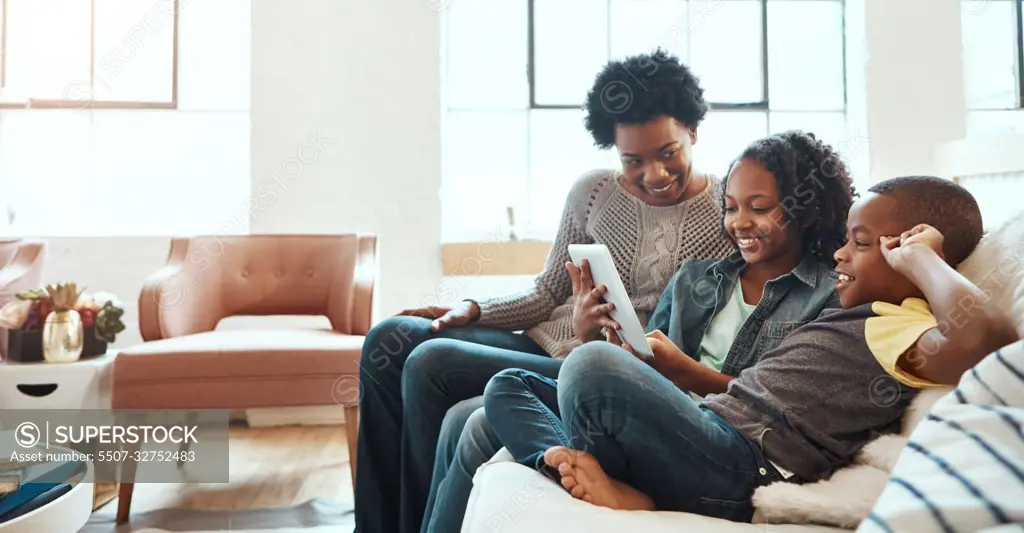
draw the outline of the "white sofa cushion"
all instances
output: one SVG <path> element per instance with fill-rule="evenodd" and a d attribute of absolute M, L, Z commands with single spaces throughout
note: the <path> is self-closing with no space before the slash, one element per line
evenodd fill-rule
<path fill-rule="evenodd" d="M 670 512 L 618 511 L 596 506 L 573 498 L 561 487 L 533 469 L 505 460 L 508 456 L 503 454 L 478 469 L 462 528 L 462 533 L 536 533 L 546 531 L 565 533 L 624 532 L 633 531 L 649 533 L 676 533 L 688 531 L 722 533 L 755 533 L 767 531 L 782 533 L 849 532 L 847 530 L 824 527 L 789 525 L 767 527 L 763 524 L 744 524 L 686 513 Z"/>
<path fill-rule="evenodd" d="M 1009 220 L 997 229 L 986 234 L 972 254 L 958 266 L 958 271 L 980 288 L 987 298 L 991 298 L 997 306 L 1011 317 L 1020 335 L 1024 336 L 1024 210 L 1019 215 Z"/>

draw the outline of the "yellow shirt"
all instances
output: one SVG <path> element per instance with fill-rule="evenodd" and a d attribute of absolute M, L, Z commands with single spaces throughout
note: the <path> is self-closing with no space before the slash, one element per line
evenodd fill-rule
<path fill-rule="evenodd" d="M 905 371 L 898 366 L 899 358 L 909 349 L 913 347 L 924 333 L 930 329 L 937 327 L 937 322 L 927 302 L 919 298 L 906 298 L 900 306 L 882 302 L 873 302 L 872 311 L 878 316 L 867 318 L 865 326 L 865 335 L 868 346 L 883 369 L 899 382 L 909 387 L 920 388 L 944 386 L 917 377 Z"/>

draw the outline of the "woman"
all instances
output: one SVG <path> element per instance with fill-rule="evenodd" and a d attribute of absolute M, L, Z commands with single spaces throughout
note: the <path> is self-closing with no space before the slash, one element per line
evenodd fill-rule
<path fill-rule="evenodd" d="M 427 507 L 447 469 L 447 462 L 468 416 L 483 404 L 480 398 L 489 379 L 506 368 L 525 368 L 554 378 L 564 357 L 580 343 L 574 330 L 594 332 L 610 324 L 604 304 L 592 305 L 588 314 L 574 313 L 573 283 L 566 267 L 569 243 L 599 243 L 608 245 L 638 315 L 645 324 L 662 291 L 684 259 L 723 258 L 733 247 L 721 230 L 720 182 L 694 168 L 691 148 L 697 140 L 697 129 L 708 109 L 698 79 L 676 59 L 661 51 L 609 63 L 598 76 L 586 102 L 586 126 L 600 148 L 618 148 L 623 171 L 595 171 L 582 176 L 570 189 L 556 237 L 543 272 L 536 277 L 534 287 L 517 294 L 481 301 L 465 301 L 453 306 L 413 309 L 379 323 L 368 335 L 363 347 L 356 497 L 356 529 L 365 533 L 419 530 Z M 630 87 L 629 93 L 615 92 L 611 101 L 608 88 Z M 625 106 L 619 96 L 630 95 Z M 439 472 L 432 485 L 432 470 Z"/>

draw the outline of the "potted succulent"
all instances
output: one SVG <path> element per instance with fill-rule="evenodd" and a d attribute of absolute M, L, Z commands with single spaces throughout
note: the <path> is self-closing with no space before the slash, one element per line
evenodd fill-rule
<path fill-rule="evenodd" d="M 125 308 L 113 294 L 103 292 L 91 293 L 80 291 L 75 283 L 58 283 L 44 288 L 18 293 L 17 298 L 0 309 L 0 327 L 8 330 L 7 358 L 13 361 L 26 362 L 42 361 L 59 362 L 75 361 L 81 357 L 91 357 L 106 353 L 107 345 L 114 342 L 118 333 L 126 329 L 121 319 Z"/>

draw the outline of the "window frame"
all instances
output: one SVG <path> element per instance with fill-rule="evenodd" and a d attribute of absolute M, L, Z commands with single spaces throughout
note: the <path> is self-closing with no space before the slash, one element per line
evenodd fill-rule
<path fill-rule="evenodd" d="M 1024 109 L 1024 5 L 1024 0 L 1012 0 L 1014 5 L 1013 10 L 1015 21 L 1016 72 L 1017 88 L 1016 109 Z"/>
<path fill-rule="evenodd" d="M 16 102 L 0 102 L 0 109 L 72 109 L 79 110 L 114 109 L 178 110 L 178 79 L 180 0 L 164 0 L 172 3 L 173 9 L 172 34 L 172 57 L 171 96 L 170 101 L 164 102 L 96 100 L 92 99 L 85 102 L 62 100 L 28 98 L 24 103 Z M 0 0 L 0 9 L 3 15 L 0 25 L 0 95 L 6 86 L 7 48 L 8 0 Z M 95 95 L 96 79 L 95 67 L 96 55 L 96 41 L 95 20 L 96 0 L 90 0 L 89 85 L 90 91 Z"/>
<path fill-rule="evenodd" d="M 762 34 L 760 55 L 761 63 L 763 100 L 754 102 L 708 102 L 711 111 L 762 111 L 769 114 L 773 111 L 770 104 L 769 41 L 768 3 L 772 0 L 759 0 L 761 11 L 761 26 Z M 561 109 L 565 110 L 582 109 L 580 105 L 560 104 L 540 104 L 536 102 L 535 41 L 535 0 L 527 0 L 527 60 L 528 110 L 541 109 Z M 843 105 L 841 110 L 827 110 L 847 112 L 849 106 L 847 56 L 848 55 L 846 34 L 847 30 L 846 0 L 820 0 L 838 2 L 843 12 L 842 21 L 842 34 Z M 1022 71 L 1024 71 L 1024 49 L 1019 56 Z M 1023 0 L 1014 0 L 1018 10 Z M 1019 50 L 1024 42 L 1018 38 Z M 1022 83 L 1021 94 L 1024 98 L 1024 83 Z M 1018 15 L 1018 28 L 1022 20 Z M 611 0 L 603 0 L 610 5 Z M 783 111 L 802 112 L 790 110 L 778 110 Z M 809 110 L 805 112 L 819 112 Z"/>

